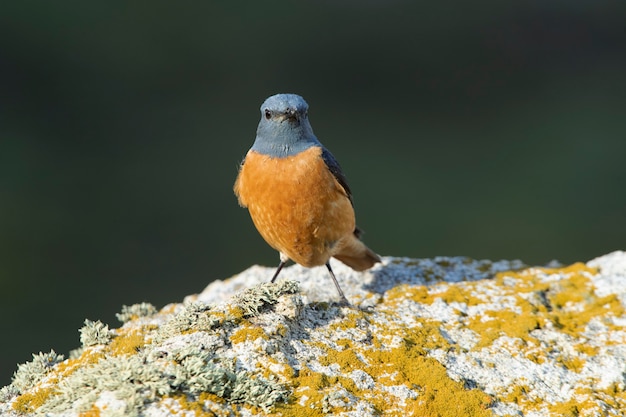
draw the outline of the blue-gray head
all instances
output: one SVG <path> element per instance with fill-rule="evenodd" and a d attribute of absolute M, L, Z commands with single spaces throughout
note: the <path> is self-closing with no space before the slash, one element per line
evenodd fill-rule
<path fill-rule="evenodd" d="M 276 94 L 266 99 L 261 107 L 261 119 L 258 126 L 256 139 L 251 149 L 257 152 L 275 157 L 284 157 L 297 154 L 313 146 L 322 146 L 314 134 L 308 119 L 308 104 L 301 96 L 294 94 Z"/>

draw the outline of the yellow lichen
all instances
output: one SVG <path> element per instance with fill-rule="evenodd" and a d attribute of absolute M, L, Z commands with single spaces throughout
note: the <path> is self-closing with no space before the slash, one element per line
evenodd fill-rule
<path fill-rule="evenodd" d="M 277 360 L 270 356 L 268 356 L 262 362 L 258 362 L 257 366 L 261 371 L 262 376 L 267 379 L 271 379 L 277 375 L 281 376 L 283 380 L 291 380 L 297 374 L 296 370 L 287 363 L 281 362 Z"/>
<path fill-rule="evenodd" d="M 547 358 L 546 357 L 545 351 L 536 349 L 538 350 L 532 350 L 525 352 L 524 353 L 524 357 L 529 360 L 533 362 L 538 364 L 542 364 L 546 362 Z"/>
<path fill-rule="evenodd" d="M 203 392 L 199 394 L 198 401 L 203 402 L 211 402 L 221 404 L 225 403 L 226 401 L 225 399 L 215 394 L 207 392 Z"/>
<path fill-rule="evenodd" d="M 16 398 L 12 406 L 15 411 L 26 414 L 28 413 L 32 413 L 40 407 L 52 396 L 57 394 L 57 390 L 52 387 L 43 387 L 26 392 Z"/>
<path fill-rule="evenodd" d="M 598 351 L 599 351 L 598 347 L 593 346 L 587 343 L 579 343 L 581 344 L 576 344 L 574 347 L 575 350 L 580 353 L 588 356 L 592 356 L 597 355 Z"/>
<path fill-rule="evenodd" d="M 626 410 L 626 392 L 625 387 L 623 383 L 613 383 L 605 389 L 601 389 L 593 391 L 589 388 L 587 388 L 588 392 L 589 390 L 588 395 L 599 402 L 602 402 L 617 410 Z"/>
<path fill-rule="evenodd" d="M 505 388 L 504 392 L 497 395 L 497 399 L 505 403 L 513 403 L 518 405 L 527 410 L 538 410 L 542 408 L 544 404 L 543 399 L 535 395 L 531 387 L 525 384 L 523 380 L 518 380 L 515 384 Z"/>
<path fill-rule="evenodd" d="M 547 275 L 557 274 L 560 275 L 581 275 L 592 276 L 598 274 L 598 269 L 596 268 L 590 267 L 585 264 L 581 262 L 575 263 L 564 267 L 552 268 L 538 267 L 528 268 L 515 273 L 517 274 L 535 276 L 541 273 Z"/>
<path fill-rule="evenodd" d="M 277 336 L 284 337 L 287 335 L 289 331 L 288 327 L 282 324 L 278 324 L 275 329 L 275 330 L 272 334 L 273 336 Z"/>
<path fill-rule="evenodd" d="M 369 343 L 358 343 L 345 338 L 335 341 L 340 349 L 334 349 L 319 342 L 308 342 L 325 351 L 319 360 L 320 364 L 326 366 L 338 366 L 342 374 L 346 375 L 358 370 L 367 373 L 377 384 L 388 385 L 403 385 L 416 393 L 415 398 L 405 398 L 402 406 L 398 406 L 398 399 L 379 389 L 360 389 L 353 379 L 345 376 L 332 377 L 312 371 L 307 367 L 292 379 L 295 386 L 293 402 L 280 406 L 280 412 L 285 417 L 313 415 L 323 406 L 329 407 L 329 404 L 323 404 L 325 395 L 336 390 L 332 387 L 341 387 L 351 393 L 356 398 L 367 401 L 374 409 L 386 415 L 395 416 L 413 415 L 442 417 L 463 415 L 482 416 L 490 415 L 488 409 L 492 402 L 492 398 L 478 389 L 466 389 L 461 381 L 456 381 L 449 377 L 444 366 L 434 359 L 426 356 L 427 350 L 434 348 L 448 348 L 449 344 L 440 334 L 440 322 L 423 319 L 416 326 L 395 328 L 391 325 L 387 332 L 403 335 L 402 343 L 398 346 L 391 348 L 385 346 L 380 339 L 375 338 Z M 345 405 L 331 409 L 333 413 L 348 411 Z M 356 320 L 363 312 L 350 316 Z M 336 325 L 330 325 L 331 332 Z"/>
<path fill-rule="evenodd" d="M 343 371 L 347 371 L 349 372 L 355 369 L 360 369 L 362 362 L 356 354 L 355 350 L 349 347 L 336 351 L 331 351 L 329 355 L 321 357 L 319 360 L 320 364 L 325 365 L 329 365 L 335 363 L 339 365 Z"/>
<path fill-rule="evenodd" d="M 553 311 L 550 315 L 556 325 L 562 332 L 577 336 L 582 332 L 592 319 L 598 318 L 606 325 L 610 328 L 614 328 L 609 317 L 619 317 L 624 315 L 625 311 L 624 307 L 619 299 L 615 294 L 611 294 L 604 297 L 598 297 L 591 293 L 587 302 L 581 305 L 581 308 L 569 309 L 564 309 Z"/>
<path fill-rule="evenodd" d="M 115 356 L 122 355 L 136 354 L 138 349 L 146 344 L 144 337 L 144 333 L 140 330 L 135 330 L 127 331 L 121 330 L 119 335 L 114 338 L 108 346 L 108 351 Z"/>
<path fill-rule="evenodd" d="M 487 311 L 481 316 L 474 316 L 468 320 L 468 327 L 476 332 L 481 338 L 476 348 L 481 348 L 489 345 L 497 338 L 504 335 L 532 342 L 534 338 L 529 334 L 532 330 L 544 327 L 549 321 L 560 330 L 574 336 L 579 336 L 591 320 L 596 318 L 610 326 L 610 318 L 624 315 L 625 310 L 617 296 L 613 294 L 603 297 L 597 297 L 589 278 L 597 271 L 580 263 L 559 269 L 531 268 L 521 271 L 499 273 L 496 277 L 496 281 L 504 291 L 504 295 L 512 297 L 515 301 L 518 311 L 510 310 Z M 552 275 L 559 274 L 561 279 L 546 283 L 540 279 L 540 275 Z M 521 295 L 535 293 L 534 298 Z M 543 298 L 548 305 L 536 301 Z"/>
<path fill-rule="evenodd" d="M 331 327 L 334 330 L 348 330 L 358 328 L 360 320 L 367 320 L 367 316 L 365 312 L 361 310 L 351 310 L 339 321 L 333 324 Z"/>
<path fill-rule="evenodd" d="M 237 306 L 229 306 L 229 307 L 226 313 L 226 319 L 235 323 L 235 324 L 239 323 L 243 320 L 245 316 L 245 312 L 244 311 L 241 307 Z"/>
<path fill-rule="evenodd" d="M 522 312 L 521 314 L 508 310 L 503 310 L 499 311 L 487 311 L 484 316 L 474 316 L 468 320 L 468 327 L 479 335 L 481 339 L 477 344 L 476 349 L 491 345 L 494 340 L 504 335 L 514 338 L 519 338 L 526 341 L 535 340 L 529 336 L 531 331 L 540 327 L 541 319 L 531 312 Z"/>
<path fill-rule="evenodd" d="M 576 356 L 572 357 L 573 356 L 561 357 L 556 360 L 561 364 L 567 369 L 578 373 L 582 371 L 586 362 L 586 360 L 580 357 Z"/>
<path fill-rule="evenodd" d="M 483 300 L 473 294 L 471 290 L 475 284 L 471 283 L 467 284 L 467 288 L 462 284 L 466 283 L 460 283 L 456 285 L 449 285 L 447 289 L 443 292 L 435 295 L 444 301 L 449 304 L 454 302 L 461 303 L 471 306 L 477 305 L 483 302 Z"/>
<path fill-rule="evenodd" d="M 294 386 L 294 394 L 292 399 L 287 403 L 277 403 L 274 410 L 283 417 L 320 417 L 324 415 L 323 410 L 323 401 L 327 388 L 336 382 L 336 378 L 332 378 L 320 373 L 311 371 L 309 368 L 305 367 L 297 372 L 297 375 L 292 382 Z"/>
<path fill-rule="evenodd" d="M 388 350 L 375 350 L 364 352 L 366 359 L 371 365 L 364 370 L 374 377 L 396 371 L 395 385 L 403 384 L 412 389 L 418 391 L 419 395 L 416 400 L 407 400 L 406 414 L 429 416 L 488 415 L 487 409 L 492 401 L 490 397 L 482 391 L 475 389 L 469 390 L 464 388 L 462 383 L 451 379 L 448 375 L 443 365 L 434 359 L 423 355 L 414 340 L 407 340 L 402 346 Z M 387 409 L 389 398 L 382 392 L 377 402 L 373 402 L 379 409 Z"/>
<path fill-rule="evenodd" d="M 102 351 L 91 348 L 86 348 L 78 358 L 68 359 L 58 364 L 56 368 L 56 375 L 60 378 L 67 377 L 79 369 L 86 366 L 94 364 L 98 362 L 105 357 L 104 353 Z"/>
<path fill-rule="evenodd" d="M 432 304 L 432 298 L 426 286 L 411 286 L 404 284 L 406 285 L 399 285 L 389 290 L 385 293 L 385 302 L 389 304 L 394 305 L 398 300 L 402 301 L 406 299 L 412 300 L 418 303 Z"/>
<path fill-rule="evenodd" d="M 99 407 L 98 407 L 94 404 L 90 409 L 86 411 L 79 414 L 79 417 L 100 417 L 101 415 L 101 411 Z"/>
<path fill-rule="evenodd" d="M 326 347 L 321 364 L 339 366 L 343 374 L 358 370 L 364 371 L 379 383 L 404 385 L 418 392 L 418 401 L 408 401 L 398 415 L 412 411 L 419 415 L 454 415 L 486 413 L 492 399 L 480 390 L 466 390 L 462 384 L 448 377 L 443 365 L 425 355 L 432 348 L 450 348 L 440 333 L 441 322 L 416 319 L 418 323 L 410 329 L 398 329 L 390 326 L 388 335 L 382 334 L 379 340 L 372 340 L 370 345 L 362 346 L 343 338 L 335 341 L 337 348 L 333 350 Z M 500 336 L 508 336 L 539 346 L 531 332 L 545 326 L 548 321 L 557 321 L 579 331 L 593 317 L 609 313 L 619 316 L 621 306 L 615 296 L 596 297 L 591 290 L 589 278 L 596 271 L 580 263 L 564 268 L 551 270 L 536 268 L 518 272 L 509 272 L 498 275 L 496 281 L 515 304 L 515 309 L 495 310 L 468 319 L 468 326 L 481 337 L 478 348 L 487 346 Z M 384 302 L 392 309 L 397 302 L 407 298 L 428 305 L 438 298 L 447 303 L 463 303 L 469 306 L 485 302 L 475 290 L 479 284 L 469 283 L 453 286 L 444 283 L 431 286 L 400 286 L 387 291 Z M 395 404 L 386 396 L 370 392 L 361 392 L 350 378 L 336 377 L 339 384 L 358 398 L 364 398 L 376 408 L 392 414 Z M 593 297 L 591 304 L 577 322 L 560 310 Z M 539 407 L 541 399 L 527 397 L 525 387 L 520 386 L 518 391 L 509 392 L 507 400 Z M 357 327 L 359 319 L 367 319 L 363 311 L 345 316 L 340 325 L 331 326 L 331 330 L 346 330 Z M 313 390 L 326 390 L 336 382 L 320 375 L 312 381 L 314 372 L 309 371 L 304 373 Z M 585 360 L 574 356 L 561 359 L 561 364 L 574 371 L 581 371 Z M 390 349 L 384 349 L 384 337 L 403 334 L 404 345 Z M 555 282 L 541 282 L 540 274 L 561 274 L 564 278 Z M 295 390 L 296 399 L 289 405 L 298 404 L 302 394 L 309 396 L 310 390 Z M 308 396 L 304 410 L 321 399 Z M 546 360 L 537 350 L 532 358 L 539 363 Z M 449 405 L 458 403 L 460 407 L 455 411 Z M 439 285 L 449 286 L 442 291 L 438 290 Z M 441 392 L 455 393 L 448 397 Z M 459 396 L 466 401 L 458 402 Z M 546 299 L 550 306 L 543 304 Z"/>
<path fill-rule="evenodd" d="M 217 327 L 221 326 L 226 319 L 226 313 L 225 313 L 221 311 L 211 311 L 211 317 L 217 320 L 217 322 L 215 326 Z"/>
<path fill-rule="evenodd" d="M 514 403 L 520 405 L 525 402 L 526 402 L 529 389 L 527 386 L 520 383 L 517 384 L 519 385 L 515 385 L 509 388 L 507 392 L 498 396 L 500 400 L 506 403 Z"/>
<path fill-rule="evenodd" d="M 550 412 L 550 415 L 553 415 L 563 417 L 577 417 L 581 415 L 581 410 L 583 406 L 578 400 L 572 400 L 560 403 L 552 404 L 548 404 L 547 407 Z"/>
<path fill-rule="evenodd" d="M 230 337 L 230 341 L 233 343 L 242 343 L 248 341 L 253 341 L 259 338 L 266 340 L 269 338 L 262 328 L 257 326 L 246 326 L 240 328 L 233 333 Z"/>

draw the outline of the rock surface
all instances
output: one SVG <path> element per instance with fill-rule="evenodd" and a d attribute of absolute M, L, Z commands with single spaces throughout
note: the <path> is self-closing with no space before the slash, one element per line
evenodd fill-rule
<path fill-rule="evenodd" d="M 18 366 L 12 384 L 0 390 L 0 415 L 99 416 L 252 416 L 256 415 L 309 416 L 321 415 L 370 416 L 618 416 L 626 414 L 626 252 L 615 252 L 589 262 L 554 268 L 525 267 L 520 261 L 477 261 L 466 258 L 409 259 L 388 257 L 372 270 L 359 274 L 336 262 L 332 265 L 352 306 L 333 304 L 338 296 L 325 268 L 308 269 L 297 266 L 286 268 L 277 284 L 266 284 L 274 269 L 255 266 L 228 280 L 211 283 L 202 293 L 187 297 L 184 303 L 167 305 L 159 311 L 148 303 L 125 307 L 117 317 L 125 324 L 116 329 L 88 320 L 80 331 L 81 347 L 70 353 L 68 360 L 53 352 L 33 356 L 33 361 Z"/>

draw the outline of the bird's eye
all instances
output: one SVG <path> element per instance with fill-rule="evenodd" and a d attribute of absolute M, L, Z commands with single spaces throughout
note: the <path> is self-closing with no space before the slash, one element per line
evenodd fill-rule
<path fill-rule="evenodd" d="M 265 118 L 269 120 L 271 117 L 271 113 L 269 109 L 265 109 L 264 115 L 265 113 Z"/>

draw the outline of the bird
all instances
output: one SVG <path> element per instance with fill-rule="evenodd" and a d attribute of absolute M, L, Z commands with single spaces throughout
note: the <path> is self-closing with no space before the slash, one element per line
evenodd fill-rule
<path fill-rule="evenodd" d="M 365 271 L 382 259 L 361 241 L 361 231 L 356 225 L 352 194 L 340 165 L 332 154 L 315 136 L 308 118 L 308 105 L 304 98 L 295 94 L 276 94 L 266 99 L 261 106 L 261 118 L 257 128 L 255 141 L 241 162 L 234 186 L 234 192 L 240 205 L 248 210 L 256 229 L 268 244 L 279 252 L 280 262 L 270 282 L 274 282 L 289 259 L 305 267 L 326 266 L 337 290 L 342 303 L 349 304 L 328 261 L 333 257 L 357 271 Z"/>

